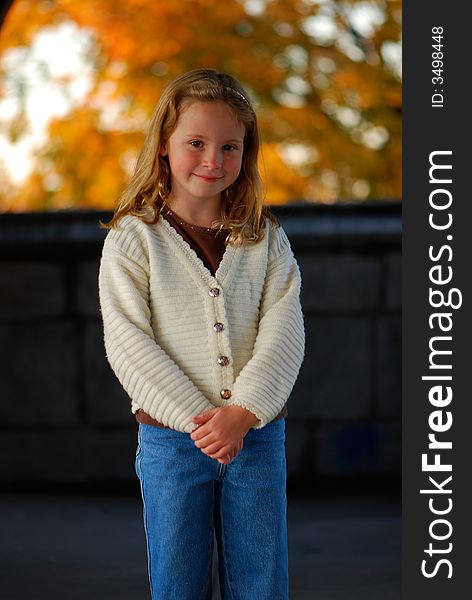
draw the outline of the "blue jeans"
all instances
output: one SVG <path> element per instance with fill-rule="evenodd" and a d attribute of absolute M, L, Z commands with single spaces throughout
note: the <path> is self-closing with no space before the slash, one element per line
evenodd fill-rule
<path fill-rule="evenodd" d="M 286 505 L 285 420 L 280 419 L 257 430 L 251 429 L 245 437 L 243 448 L 231 464 L 223 465 L 203 454 L 194 444 L 189 434 L 139 423 L 135 469 L 140 481 L 147 548 L 149 581 L 153 600 L 211 600 L 213 541 L 216 533 L 221 595 L 223 600 L 288 600 L 288 563 Z"/>

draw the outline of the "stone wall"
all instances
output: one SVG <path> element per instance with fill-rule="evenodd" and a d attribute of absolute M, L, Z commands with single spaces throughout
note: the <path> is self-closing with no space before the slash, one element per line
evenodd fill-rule
<path fill-rule="evenodd" d="M 0 379 L 0 483 L 5 484 L 94 484 L 117 485 L 134 481 L 134 453 L 136 442 L 136 424 L 129 408 L 129 401 L 105 360 L 97 295 L 98 262 L 105 231 L 97 227 L 99 218 L 109 218 L 109 214 L 94 212 L 68 212 L 0 216 L 0 346 L 2 375 Z M 306 359 L 289 403 L 287 426 L 287 452 L 289 481 L 309 485 L 325 479 L 378 481 L 398 477 L 401 467 L 401 302 L 400 284 L 401 208 L 397 204 L 378 202 L 367 205 L 320 206 L 303 204 L 274 208 L 288 234 L 303 275 L 302 299 L 307 335 Z"/>

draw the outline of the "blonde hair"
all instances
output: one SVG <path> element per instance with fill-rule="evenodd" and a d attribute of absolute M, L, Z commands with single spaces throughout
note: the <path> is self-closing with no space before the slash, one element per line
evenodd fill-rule
<path fill-rule="evenodd" d="M 241 170 L 235 182 L 222 193 L 221 218 L 215 222 L 219 228 L 230 230 L 225 242 L 237 245 L 257 242 L 264 236 L 265 216 L 274 224 L 278 223 L 277 219 L 263 203 L 262 186 L 257 164 L 260 145 L 260 139 L 256 115 L 246 91 L 233 76 L 210 69 L 195 69 L 182 75 L 165 88 L 152 115 L 143 147 L 138 158 L 133 176 L 118 200 L 113 217 L 109 223 L 102 225 L 107 228 L 115 227 L 120 219 L 126 215 L 133 215 L 150 224 L 157 223 L 171 189 L 171 176 L 168 157 L 160 155 L 160 149 L 169 139 L 175 129 L 185 101 L 223 101 L 233 110 L 237 118 L 245 127 L 244 147 Z"/>

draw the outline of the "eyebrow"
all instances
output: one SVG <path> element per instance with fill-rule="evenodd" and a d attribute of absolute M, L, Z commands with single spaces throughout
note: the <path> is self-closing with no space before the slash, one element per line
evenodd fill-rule
<path fill-rule="evenodd" d="M 191 139 L 192 138 L 197 138 L 205 140 L 209 139 L 205 136 L 200 134 L 189 134 L 184 137 Z M 233 138 L 235 139 L 230 139 L 225 141 L 225 143 L 237 143 L 242 144 L 244 140 L 243 139 L 239 139 Z"/>

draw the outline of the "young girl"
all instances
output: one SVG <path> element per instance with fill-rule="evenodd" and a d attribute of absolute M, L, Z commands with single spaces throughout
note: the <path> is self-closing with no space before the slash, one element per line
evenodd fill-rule
<path fill-rule="evenodd" d="M 297 377 L 304 353 L 304 328 L 300 300 L 300 273 L 286 235 L 262 201 L 257 163 L 260 142 L 256 117 L 245 89 L 232 76 L 201 68 L 184 74 L 165 89 L 157 105 L 132 179 L 117 205 L 103 249 L 99 280 L 106 352 L 112 368 L 131 399 L 131 409 L 139 423 L 135 469 L 141 485 L 152 600 L 206 600 L 211 598 L 211 575 L 214 533 L 217 540 L 221 594 L 225 600 L 276 600 L 288 598 L 285 468 L 285 405 Z"/>

